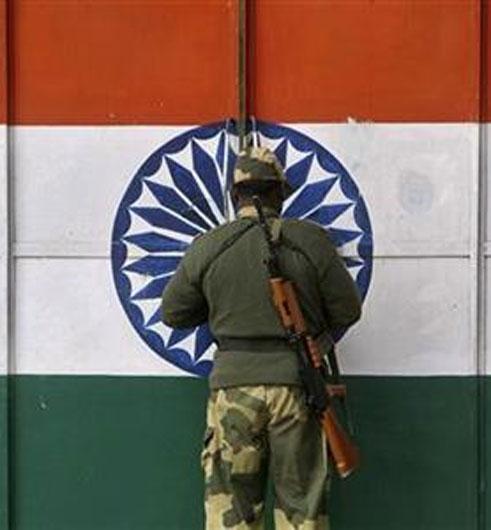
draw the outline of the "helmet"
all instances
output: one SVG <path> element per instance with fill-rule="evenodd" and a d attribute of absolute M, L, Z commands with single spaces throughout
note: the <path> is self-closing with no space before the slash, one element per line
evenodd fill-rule
<path fill-rule="evenodd" d="M 266 181 L 277 182 L 282 186 L 284 199 L 289 196 L 293 190 L 287 181 L 280 163 L 274 153 L 266 147 L 249 147 L 238 154 L 234 170 L 233 181 L 233 186 L 240 186 L 249 182 Z"/>

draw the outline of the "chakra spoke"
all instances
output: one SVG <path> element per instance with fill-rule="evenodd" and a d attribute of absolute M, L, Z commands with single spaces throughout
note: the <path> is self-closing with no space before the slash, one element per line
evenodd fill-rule
<path fill-rule="evenodd" d="M 351 203 L 344 204 L 336 204 L 328 206 L 322 206 L 309 215 L 307 218 L 320 224 L 327 226 L 333 222 L 350 208 L 354 205 Z"/>
<path fill-rule="evenodd" d="M 321 203 L 324 199 L 329 191 L 336 181 L 336 178 L 330 178 L 311 184 L 306 185 L 296 198 L 290 205 L 284 213 L 285 217 L 296 217 L 294 218 L 302 217 Z"/>
<path fill-rule="evenodd" d="M 313 155 L 311 154 L 288 168 L 285 173 L 288 181 L 293 189 L 297 189 L 304 185 L 308 178 L 313 159 Z"/>
<path fill-rule="evenodd" d="M 218 220 L 213 213 L 206 198 L 203 194 L 194 177 L 191 172 L 167 156 L 166 160 L 174 182 L 177 188 L 202 212 L 212 221 L 214 225 L 219 225 Z"/>
<path fill-rule="evenodd" d="M 132 300 L 144 300 L 160 298 L 165 287 L 172 277 L 170 275 L 168 276 L 162 277 L 152 280 L 149 284 L 132 296 Z"/>
<path fill-rule="evenodd" d="M 160 276 L 166 273 L 174 271 L 182 258 L 174 256 L 146 256 L 124 267 L 123 270 L 151 276 Z"/>
<path fill-rule="evenodd" d="M 285 140 L 279 144 L 274 151 L 274 152 L 282 166 L 284 168 L 286 167 L 287 153 L 287 148 L 288 142 Z"/>
<path fill-rule="evenodd" d="M 195 330 L 196 329 L 192 328 L 190 329 L 177 329 L 173 330 L 168 340 L 168 345 L 169 347 L 173 346 L 182 341 L 191 335 Z"/>
<path fill-rule="evenodd" d="M 353 230 L 345 230 L 333 228 L 328 228 L 328 233 L 331 239 L 336 246 L 342 246 L 349 242 L 354 240 L 362 235 L 362 232 Z"/>
<path fill-rule="evenodd" d="M 196 341 L 194 355 L 196 360 L 200 359 L 206 352 L 213 342 L 213 337 L 209 329 L 208 325 L 204 325 L 199 327 L 196 336 Z"/>
<path fill-rule="evenodd" d="M 188 220 L 192 223 L 199 226 L 205 230 L 209 230 L 213 226 L 210 222 L 205 220 L 194 211 L 192 204 L 187 202 L 173 189 L 168 186 L 161 185 L 154 182 L 148 181 L 146 184 L 152 193 L 160 203 L 163 206 Z"/>
<path fill-rule="evenodd" d="M 192 147 L 194 166 L 196 172 L 201 181 L 207 189 L 212 199 L 218 207 L 221 214 L 224 215 L 224 199 L 216 166 L 213 160 L 197 143 L 193 142 Z"/>
<path fill-rule="evenodd" d="M 183 251 L 187 248 L 187 244 L 179 240 L 152 232 L 142 233 L 123 237 L 123 240 L 133 244 L 150 253 L 164 252 Z"/>
<path fill-rule="evenodd" d="M 167 228 L 174 231 L 194 236 L 201 232 L 198 229 L 180 219 L 174 215 L 162 209 L 138 207 L 130 209 L 135 213 L 150 224 L 150 225 L 161 228 Z"/>

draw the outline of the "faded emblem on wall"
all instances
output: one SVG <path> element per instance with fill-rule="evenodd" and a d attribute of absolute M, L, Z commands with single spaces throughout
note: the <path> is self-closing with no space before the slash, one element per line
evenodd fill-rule
<path fill-rule="evenodd" d="M 112 233 L 111 260 L 114 280 L 119 299 L 135 331 L 155 353 L 176 366 L 192 374 L 206 376 L 212 367 L 213 340 L 207 326 L 184 330 L 174 330 L 162 324 L 160 316 L 160 297 L 188 246 L 196 236 L 232 219 L 233 211 L 228 192 L 236 154 L 237 139 L 227 121 L 191 129 L 173 139 L 152 153 L 144 162 L 131 180 L 118 207 Z M 322 145 L 292 128 L 258 121 L 254 136 L 255 141 L 274 150 L 284 167 L 287 178 L 296 192 L 284 204 L 283 216 L 306 219 L 322 225 L 341 253 L 364 299 L 368 291 L 372 270 L 373 240 L 368 210 L 356 183 L 343 165 Z"/>

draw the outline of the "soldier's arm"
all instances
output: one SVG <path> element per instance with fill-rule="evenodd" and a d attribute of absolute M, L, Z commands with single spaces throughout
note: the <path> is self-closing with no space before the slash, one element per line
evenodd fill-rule
<path fill-rule="evenodd" d="M 189 328 L 203 323 L 207 320 L 208 314 L 208 306 L 200 286 L 197 282 L 192 280 L 187 269 L 187 257 L 185 256 L 181 262 L 176 272 L 164 291 L 162 298 L 162 316 L 163 322 L 169 326 L 176 328 Z"/>
<path fill-rule="evenodd" d="M 340 328 L 345 328 L 355 323 L 361 317 L 361 299 L 357 287 L 338 252 L 323 227 L 309 221 L 289 221 L 286 227 L 293 240 L 308 256 L 311 263 L 316 267 L 322 304 L 322 310 L 327 327 L 331 333 Z"/>
<path fill-rule="evenodd" d="M 343 261 L 334 248 L 331 248 L 331 256 L 325 268 L 321 273 L 320 284 L 324 308 L 324 312 L 330 329 L 344 328 L 353 325 L 361 316 L 361 299 L 356 285 L 346 267 Z"/>

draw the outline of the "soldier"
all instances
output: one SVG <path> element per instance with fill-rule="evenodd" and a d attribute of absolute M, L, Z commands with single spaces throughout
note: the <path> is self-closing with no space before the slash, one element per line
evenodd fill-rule
<path fill-rule="evenodd" d="M 270 296 L 264 260 L 267 250 L 252 200 L 254 194 L 261 198 L 269 223 L 279 218 L 283 201 L 291 191 L 277 158 L 267 148 L 255 147 L 240 153 L 235 167 L 232 197 L 238 218 L 207 233 L 192 243 L 162 297 L 163 319 L 168 326 L 185 328 L 208 322 L 218 346 L 211 375 L 206 428 L 201 460 L 205 476 L 206 530 L 259 530 L 263 528 L 264 497 L 268 472 L 272 479 L 275 496 L 275 525 L 277 530 L 324 530 L 328 529 L 327 496 L 330 477 L 324 435 L 316 419 L 306 406 L 299 378 L 296 354 L 289 347 Z M 280 246 L 280 258 L 283 275 L 295 282 L 300 303 L 310 332 L 315 336 L 337 328 L 350 326 L 360 318 L 360 299 L 355 284 L 323 228 L 311 222 L 287 219 L 273 225 L 280 227 L 275 236 Z"/>

